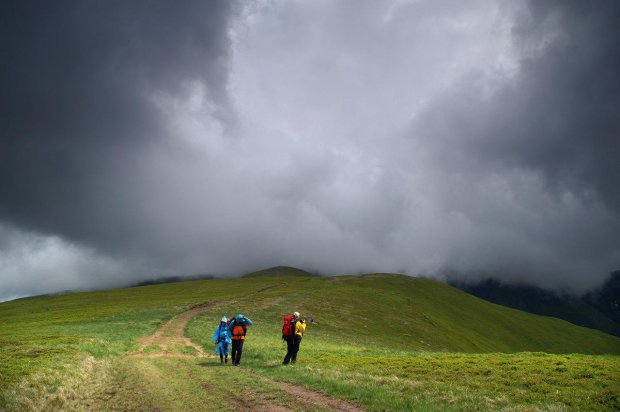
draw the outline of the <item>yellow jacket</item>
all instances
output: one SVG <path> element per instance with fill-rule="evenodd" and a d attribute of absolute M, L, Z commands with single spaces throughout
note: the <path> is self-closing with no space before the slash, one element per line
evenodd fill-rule
<path fill-rule="evenodd" d="M 306 329 L 306 325 L 305 321 L 303 324 L 301 321 L 297 321 L 295 327 L 295 334 L 301 336 L 302 336 Z"/>

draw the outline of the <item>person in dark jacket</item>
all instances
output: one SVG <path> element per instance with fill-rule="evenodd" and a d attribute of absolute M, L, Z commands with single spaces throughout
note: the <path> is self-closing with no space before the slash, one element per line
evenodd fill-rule
<path fill-rule="evenodd" d="M 228 328 L 231 333 L 232 337 L 232 350 L 231 354 L 232 358 L 232 364 L 235 366 L 239 366 L 246 334 L 248 326 L 253 324 L 252 320 L 248 318 L 241 314 L 238 314 L 229 324 Z"/>

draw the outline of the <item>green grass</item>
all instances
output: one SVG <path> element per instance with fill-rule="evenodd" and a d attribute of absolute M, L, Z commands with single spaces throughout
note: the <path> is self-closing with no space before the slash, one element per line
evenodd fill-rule
<path fill-rule="evenodd" d="M 98 365 L 107 365 L 107 380 L 90 385 L 117 388 L 113 400 L 131 406 L 133 397 L 146 393 L 159 404 L 174 409 L 173 396 L 157 383 L 162 379 L 186 397 L 187 406 L 213 401 L 201 386 L 168 376 L 166 370 L 178 370 L 225 394 L 229 384 L 248 385 L 257 380 L 282 404 L 286 403 L 269 379 L 292 382 L 342 398 L 355 399 L 370 409 L 590 409 L 613 410 L 618 408 L 620 369 L 620 339 L 600 332 L 576 326 L 560 320 L 533 315 L 486 302 L 444 284 L 430 280 L 394 275 L 332 277 L 271 275 L 265 270 L 255 276 L 238 279 L 197 281 L 26 299 L 0 304 L 0 409 L 18 404 L 30 393 L 51 397 L 72 376 L 82 376 L 76 381 L 87 382 L 79 366 L 90 359 Z M 158 359 L 131 361 L 122 355 L 137 349 L 137 338 L 151 334 L 172 315 L 204 301 L 218 302 L 210 311 L 192 320 L 185 334 L 211 352 L 215 349 L 209 340 L 221 316 L 241 312 L 255 320 L 244 349 L 243 369 L 249 378 L 247 382 L 233 372 L 217 372 L 192 360 Z M 286 349 L 280 339 L 281 317 L 296 309 L 315 320 L 309 324 L 297 365 L 286 368 L 279 365 Z M 41 372 L 56 371 L 37 385 Z M 108 404 L 103 390 L 92 397 Z M 87 402 L 75 395 L 61 402 Z M 142 375 L 144 385 L 133 384 Z M 146 348 L 146 353 L 157 352 L 158 348 Z M 212 382 L 219 376 L 223 383 Z M 180 354 L 191 349 L 179 348 Z"/>
<path fill-rule="evenodd" d="M 455 354 L 370 352 L 349 354 L 345 351 L 326 353 L 309 348 L 302 369 L 291 371 L 285 368 L 270 368 L 264 364 L 257 365 L 265 374 L 280 379 L 292 380 L 337 395 L 354 394 L 354 399 L 361 399 L 364 405 L 373 409 L 409 410 L 421 405 L 434 404 L 438 407 L 454 406 L 458 409 L 495 408 L 514 408 L 518 409 L 559 407 L 581 410 L 599 406 L 614 409 L 620 407 L 618 396 L 620 373 L 617 358 L 606 358 L 583 355 L 556 355 L 529 353 L 507 354 Z"/>
<path fill-rule="evenodd" d="M 280 367 L 279 359 L 266 362 L 259 348 L 258 363 L 254 358 L 250 362 L 251 368 L 275 379 L 290 381 L 337 396 L 358 400 L 365 406 L 374 410 L 405 410 L 431 408 L 483 409 L 498 408 L 526 409 L 531 408 L 603 409 L 616 410 L 620 405 L 618 397 L 620 374 L 617 357 L 606 357 L 586 355 L 557 355 L 530 353 L 506 354 L 485 354 L 395 353 L 391 351 L 368 351 L 347 353 L 346 349 L 323 348 L 319 345 L 307 344 L 297 364 L 293 367 Z"/>

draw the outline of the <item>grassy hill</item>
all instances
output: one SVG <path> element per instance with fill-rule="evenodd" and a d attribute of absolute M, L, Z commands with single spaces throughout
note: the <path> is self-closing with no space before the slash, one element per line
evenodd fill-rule
<path fill-rule="evenodd" d="M 138 348 L 137 339 L 151 334 L 171 316 L 199 303 L 212 302 L 210 310 L 191 321 L 184 333 L 208 351 L 214 350 L 210 338 L 220 316 L 243 313 L 253 319 L 242 361 L 245 378 L 292 382 L 337 397 L 352 399 L 369 409 L 480 408 L 547 408 L 610 409 L 619 407 L 620 358 L 620 339 L 594 330 L 579 327 L 558 319 L 534 315 L 492 304 L 433 280 L 386 274 L 336 277 L 288 276 L 278 267 L 238 279 L 217 279 L 25 299 L 0 304 L 0 407 L 23 406 L 26 398 L 46 397 L 61 405 L 69 400 L 58 398 L 59 389 L 72 382 L 79 387 L 93 368 L 84 366 L 85 360 L 109 367 L 110 381 L 146 368 L 164 380 L 182 370 L 209 385 L 216 385 L 209 379 L 223 379 L 229 386 L 243 378 L 229 369 L 214 371 L 192 361 L 156 360 L 138 367 L 124 356 Z M 295 309 L 314 320 L 308 327 L 297 366 L 285 368 L 279 365 L 286 349 L 280 339 L 281 317 Z M 144 378 L 133 376 L 131 382 Z"/>
<path fill-rule="evenodd" d="M 278 266 L 266 269 L 249 273 L 244 275 L 243 277 L 259 277 L 294 276 L 313 276 L 313 275 L 301 269 L 296 268 L 287 266 Z"/>

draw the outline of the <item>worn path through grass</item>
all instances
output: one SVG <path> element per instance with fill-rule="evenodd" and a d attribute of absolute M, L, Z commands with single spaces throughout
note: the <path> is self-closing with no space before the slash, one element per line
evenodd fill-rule
<path fill-rule="evenodd" d="M 175 316 L 158 329 L 153 335 L 141 339 L 139 351 L 98 365 L 76 394 L 69 399 L 68 405 L 75 408 L 95 408 L 105 405 L 105 409 L 131 410 L 147 408 L 157 410 L 203 410 L 207 409 L 254 411 L 323 410 L 352 411 L 363 411 L 359 407 L 349 402 L 334 398 L 288 383 L 274 381 L 242 367 L 236 368 L 227 364 L 221 365 L 214 355 L 207 353 L 184 335 L 185 326 L 194 317 L 211 309 L 214 302 L 206 302 Z"/>
<path fill-rule="evenodd" d="M 187 324 L 192 318 L 210 309 L 213 303 L 204 303 L 194 306 L 189 310 L 175 316 L 161 327 L 152 335 L 140 340 L 140 347 L 138 351 L 130 356 L 141 357 L 213 357 L 212 355 L 205 353 L 202 347 L 193 342 L 183 334 Z"/>

